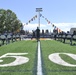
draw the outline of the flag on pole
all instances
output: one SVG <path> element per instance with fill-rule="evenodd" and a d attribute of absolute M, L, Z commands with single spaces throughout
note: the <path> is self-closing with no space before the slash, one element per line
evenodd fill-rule
<path fill-rule="evenodd" d="M 35 18 L 37 18 L 37 15 L 35 15 Z"/>
<path fill-rule="evenodd" d="M 28 23 L 25 24 L 28 25 Z"/>
<path fill-rule="evenodd" d="M 42 14 L 40 14 L 40 16 L 41 18 Z"/>
<path fill-rule="evenodd" d="M 33 21 L 33 18 L 30 20 Z"/>

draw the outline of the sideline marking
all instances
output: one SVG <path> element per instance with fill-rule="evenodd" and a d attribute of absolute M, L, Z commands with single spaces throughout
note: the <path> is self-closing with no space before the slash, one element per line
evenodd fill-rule
<path fill-rule="evenodd" d="M 37 70 L 37 75 L 43 75 L 42 72 L 42 67 L 41 56 L 40 43 L 40 41 L 38 41 L 38 57 Z"/>

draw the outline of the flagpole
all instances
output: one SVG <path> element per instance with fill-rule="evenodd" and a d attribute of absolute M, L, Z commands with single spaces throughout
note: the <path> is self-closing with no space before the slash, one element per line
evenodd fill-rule
<path fill-rule="evenodd" d="M 36 8 L 36 12 L 38 12 L 39 13 L 38 16 L 38 26 L 40 30 L 40 13 L 41 11 L 42 13 L 42 8 Z"/>
<path fill-rule="evenodd" d="M 40 28 L 40 11 L 39 13 L 39 30 Z"/>

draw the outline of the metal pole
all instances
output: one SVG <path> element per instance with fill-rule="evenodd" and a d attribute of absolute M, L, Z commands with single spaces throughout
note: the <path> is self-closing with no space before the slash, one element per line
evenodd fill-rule
<path fill-rule="evenodd" d="M 40 13 L 42 10 L 42 8 L 36 8 L 36 12 L 38 12 L 38 26 L 40 30 Z"/>
<path fill-rule="evenodd" d="M 39 30 L 40 28 L 40 11 L 39 13 Z"/>

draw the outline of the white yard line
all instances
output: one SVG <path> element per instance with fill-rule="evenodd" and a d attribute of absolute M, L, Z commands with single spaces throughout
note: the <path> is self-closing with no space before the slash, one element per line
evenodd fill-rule
<path fill-rule="evenodd" d="M 40 43 L 40 41 L 38 41 L 38 56 L 37 69 L 37 75 L 43 75 L 42 71 L 42 67 L 41 56 Z"/>

